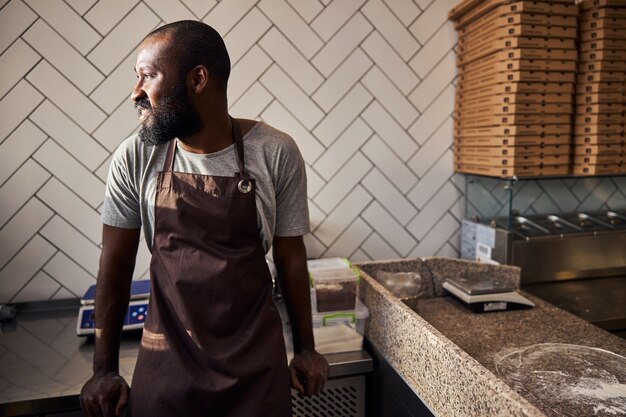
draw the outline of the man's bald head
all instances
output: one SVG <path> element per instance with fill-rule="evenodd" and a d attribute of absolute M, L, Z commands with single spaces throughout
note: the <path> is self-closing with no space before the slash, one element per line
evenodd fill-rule
<path fill-rule="evenodd" d="M 225 91 L 230 73 L 230 59 L 223 40 L 217 31 L 207 24 L 198 21 L 188 20 L 183 20 L 164 25 L 156 29 L 145 37 L 144 41 L 157 37 L 167 40 L 171 51 L 177 52 L 173 58 L 177 60 L 176 64 L 183 75 L 198 65 L 202 65 L 206 67 L 211 78 L 215 80 L 216 84 Z"/>

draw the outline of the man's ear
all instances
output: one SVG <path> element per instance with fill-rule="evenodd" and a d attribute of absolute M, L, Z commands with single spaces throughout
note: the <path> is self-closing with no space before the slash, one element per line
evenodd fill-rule
<path fill-rule="evenodd" d="M 198 65 L 191 70 L 189 74 L 190 82 L 190 86 L 192 90 L 195 94 L 200 94 L 206 89 L 209 82 L 209 75 L 208 71 L 204 65 Z"/>

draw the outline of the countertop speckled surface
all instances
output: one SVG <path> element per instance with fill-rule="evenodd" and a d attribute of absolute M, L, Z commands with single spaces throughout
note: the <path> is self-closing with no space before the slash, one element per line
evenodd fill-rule
<path fill-rule="evenodd" d="M 365 334 L 437 416 L 607 416 L 626 415 L 626 341 L 534 297 L 524 294 L 537 305 L 531 309 L 479 314 L 473 313 L 440 287 L 446 276 L 459 275 L 486 274 L 500 280 L 520 281 L 518 268 L 481 265 L 466 261 L 438 258 L 361 263 L 359 267 L 364 271 L 360 295 L 370 310 L 370 319 Z M 423 277 L 427 290 L 424 299 L 419 300 L 413 310 L 393 295 L 373 277 L 381 270 L 391 272 L 416 271 Z"/>

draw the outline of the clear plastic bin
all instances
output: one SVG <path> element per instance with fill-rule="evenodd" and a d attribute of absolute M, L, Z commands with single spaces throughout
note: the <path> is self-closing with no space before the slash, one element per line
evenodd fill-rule
<path fill-rule="evenodd" d="M 308 262 L 311 285 L 313 289 L 312 295 L 314 310 L 320 313 L 334 311 L 354 310 L 357 293 L 357 286 L 359 275 L 356 271 L 352 269 L 349 262 L 343 258 L 327 258 L 325 259 L 313 260 Z"/>

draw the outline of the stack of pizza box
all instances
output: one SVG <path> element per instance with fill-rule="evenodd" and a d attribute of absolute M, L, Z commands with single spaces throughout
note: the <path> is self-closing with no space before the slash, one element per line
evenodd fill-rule
<path fill-rule="evenodd" d="M 577 65 L 577 21 L 578 9 L 573 0 L 532 1 L 524 0 L 464 0 L 449 12 L 449 18 L 454 21 L 458 36 L 454 139 L 455 159 L 455 170 L 459 172 L 504 177 L 527 177 L 561 175 L 569 173 L 571 158 L 571 140 L 574 93 Z"/>
<path fill-rule="evenodd" d="M 575 101 L 573 174 L 578 175 L 626 174 L 626 0 L 583 0 L 579 5 L 579 63 Z"/>

